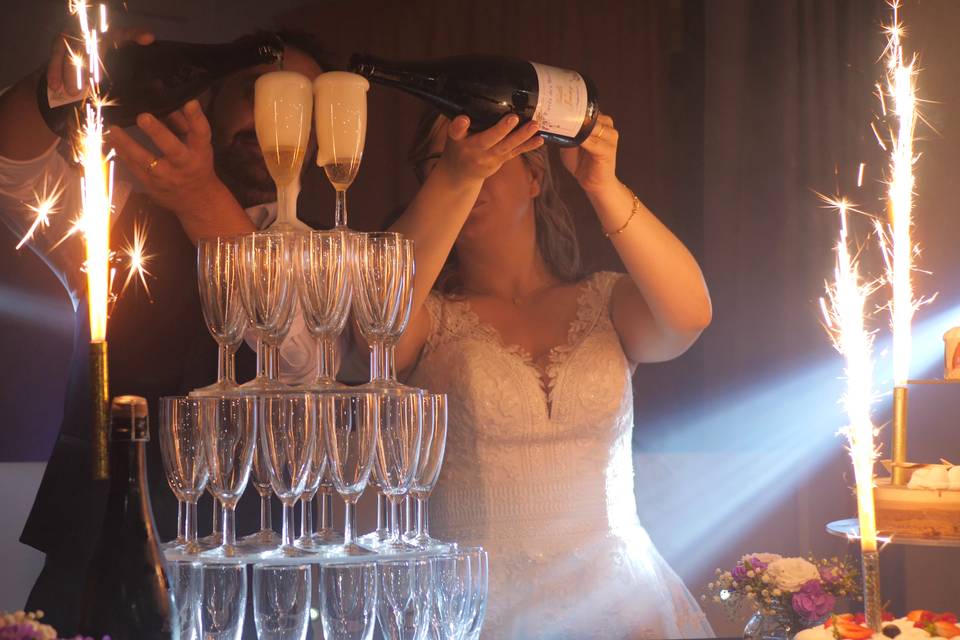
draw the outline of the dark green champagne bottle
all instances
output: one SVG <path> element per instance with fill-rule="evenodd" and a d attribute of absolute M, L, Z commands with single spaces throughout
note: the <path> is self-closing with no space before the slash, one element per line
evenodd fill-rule
<path fill-rule="evenodd" d="M 434 60 L 410 62 L 396 62 L 356 53 L 350 61 L 351 70 L 366 77 L 373 82 L 397 88 L 426 100 L 450 118 L 465 114 L 471 119 L 471 130 L 487 129 L 509 113 L 519 115 L 521 124 L 534 118 L 540 123 L 540 135 L 562 146 L 577 146 L 590 135 L 599 113 L 596 89 L 590 79 L 577 72 L 510 57 L 489 55 L 466 55 Z"/>
<path fill-rule="evenodd" d="M 161 117 L 177 109 L 229 74 L 248 67 L 281 62 L 283 55 L 283 44 L 275 35 L 265 34 L 245 37 L 226 44 L 202 44 L 167 41 L 157 41 L 149 45 L 128 43 L 116 48 L 106 48 L 102 59 L 104 70 L 101 83 L 101 92 L 112 104 L 103 108 L 103 117 L 108 124 L 124 127 L 133 125 L 137 115 L 146 112 Z M 37 99 L 41 114 L 50 130 L 61 136 L 77 121 L 80 95 L 65 103 L 49 93 L 45 73 L 38 82 Z"/>
<path fill-rule="evenodd" d="M 109 496 L 100 534 L 87 574 L 86 586 L 81 602 L 80 633 L 98 640 L 108 634 L 112 640 L 179 640 L 180 633 L 177 615 L 167 577 L 165 564 L 159 544 L 149 495 L 144 446 L 149 439 L 147 401 L 134 395 L 113 398 L 111 413 Z"/>

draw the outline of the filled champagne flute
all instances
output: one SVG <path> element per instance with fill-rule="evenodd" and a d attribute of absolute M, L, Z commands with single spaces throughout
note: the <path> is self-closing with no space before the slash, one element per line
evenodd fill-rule
<path fill-rule="evenodd" d="M 296 205 L 300 190 L 300 175 L 309 141 L 313 103 L 312 87 L 309 79 L 301 74 L 289 71 L 274 71 L 262 75 L 256 80 L 254 106 L 255 128 L 266 166 L 276 185 L 278 203 L 276 220 L 268 228 L 274 231 L 309 231 L 310 227 L 297 218 Z"/>
<path fill-rule="evenodd" d="M 315 105 L 315 119 L 317 143 L 317 165 L 323 168 L 336 193 L 335 227 L 339 229 L 347 228 L 346 191 L 356 177 L 364 150 L 367 115 L 367 93 L 370 83 L 362 76 L 346 72 L 334 71 L 321 74 L 313 82 Z"/>

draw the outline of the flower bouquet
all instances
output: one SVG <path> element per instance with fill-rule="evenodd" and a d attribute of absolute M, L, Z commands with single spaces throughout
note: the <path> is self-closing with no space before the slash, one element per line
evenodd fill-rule
<path fill-rule="evenodd" d="M 823 559 L 788 557 L 770 553 L 756 553 L 744 555 L 730 571 L 716 570 L 716 580 L 708 584 L 708 592 L 705 596 L 724 606 L 733 618 L 745 608 L 755 614 L 751 625 L 762 619 L 771 620 L 787 632 L 796 631 L 822 622 L 834 610 L 837 599 L 845 597 L 860 598 L 858 572 L 854 564 L 837 558 Z M 744 635 L 752 635 L 749 624 Z"/>
<path fill-rule="evenodd" d="M 31 612 L 18 611 L 13 613 L 0 612 L 0 640 L 57 640 L 58 636 L 54 628 L 39 621 L 44 615 L 43 611 Z M 93 640 L 77 636 L 69 640 Z M 108 635 L 102 640 L 110 640 Z"/>

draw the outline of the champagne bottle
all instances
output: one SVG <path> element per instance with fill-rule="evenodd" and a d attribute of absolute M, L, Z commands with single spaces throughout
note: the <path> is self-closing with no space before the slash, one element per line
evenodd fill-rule
<path fill-rule="evenodd" d="M 540 123 L 540 135 L 562 146 L 574 146 L 583 142 L 594 128 L 599 111 L 596 89 L 590 79 L 577 72 L 514 58 L 490 55 L 467 55 L 435 60 L 412 62 L 394 62 L 356 53 L 351 59 L 350 69 L 374 82 L 397 88 L 426 100 L 450 118 L 465 114 L 471 119 L 471 130 L 481 130 L 492 126 L 510 112 L 520 117 L 521 124 L 532 119 Z"/>
<path fill-rule="evenodd" d="M 147 403 L 144 398 L 133 396 L 120 396 L 113 399 L 111 410 L 110 470 L 108 501 L 98 541 L 87 573 L 86 586 L 81 603 L 80 630 L 84 635 L 99 639 L 108 634 L 112 640 L 179 640 L 179 624 L 166 574 L 165 565 L 156 534 L 146 472 L 145 446 L 149 438 Z"/>
<path fill-rule="evenodd" d="M 106 48 L 102 58 L 104 69 L 101 82 L 101 92 L 112 104 L 104 106 L 102 113 L 107 123 L 123 127 L 133 125 L 137 115 L 146 111 L 160 118 L 180 107 L 228 74 L 251 66 L 279 63 L 283 56 L 283 42 L 271 34 L 244 37 L 226 44 L 202 44 L 167 41 L 157 41 L 149 45 L 128 43 L 116 48 Z M 40 112 L 50 130 L 62 136 L 76 119 L 82 95 L 63 98 L 48 91 L 45 73 L 38 82 L 37 97 Z"/>

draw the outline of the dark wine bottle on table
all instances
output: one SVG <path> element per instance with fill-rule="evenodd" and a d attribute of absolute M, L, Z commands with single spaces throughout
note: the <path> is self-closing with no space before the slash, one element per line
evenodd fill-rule
<path fill-rule="evenodd" d="M 85 589 L 81 600 L 80 633 L 98 640 L 107 635 L 113 640 L 179 640 L 179 626 L 151 508 L 146 471 L 145 446 L 149 438 L 147 402 L 143 397 L 120 396 L 113 399 L 111 413 L 109 494 L 100 534 L 88 569 Z"/>
<path fill-rule="evenodd" d="M 105 47 L 102 59 L 104 70 L 101 82 L 101 93 L 112 103 L 103 107 L 102 113 L 107 124 L 125 127 L 134 124 L 137 115 L 146 111 L 160 118 L 179 108 L 230 73 L 257 65 L 279 63 L 283 56 L 283 44 L 275 35 L 266 34 L 243 37 L 233 42 L 221 44 L 202 44 L 167 41 L 157 41 L 149 45 L 127 43 L 117 48 Z M 82 95 L 67 97 L 50 94 L 46 81 L 46 75 L 42 73 L 37 90 L 37 99 L 41 114 L 51 131 L 62 136 L 77 120 Z M 72 82 L 73 78 L 65 78 L 65 82 Z"/>
<path fill-rule="evenodd" d="M 426 100 L 450 118 L 465 114 L 471 119 L 471 131 L 483 130 L 495 124 L 507 114 L 516 114 L 522 123 L 534 119 L 540 123 L 540 135 L 562 146 L 577 146 L 590 135 L 599 113 L 596 90 L 590 79 L 577 72 L 509 57 L 489 55 L 466 55 L 434 60 L 410 62 L 396 62 L 356 53 L 350 61 L 351 70 L 366 77 L 373 82 L 397 88 Z"/>

